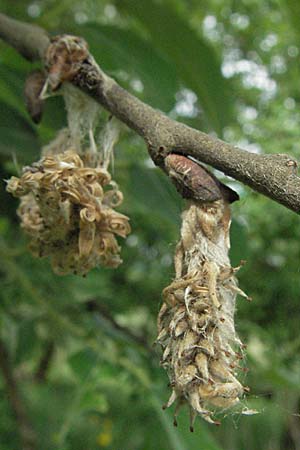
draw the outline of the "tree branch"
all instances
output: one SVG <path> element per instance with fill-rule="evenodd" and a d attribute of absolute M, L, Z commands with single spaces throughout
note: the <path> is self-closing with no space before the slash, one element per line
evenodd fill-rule
<path fill-rule="evenodd" d="M 21 22 L 8 17 L 0 12 L 0 37 L 19 52 L 22 56 L 31 61 L 42 60 L 45 52 L 50 42 L 49 38 L 45 30 L 37 26 Z"/>
<path fill-rule="evenodd" d="M 145 141 L 153 161 L 166 172 L 165 159 L 168 154 L 175 153 L 190 156 L 219 170 L 296 212 L 300 213 L 300 179 L 297 175 L 297 161 L 285 154 L 269 155 L 263 155 L 253 154 L 194 129 L 173 120 L 139 100 L 121 87 L 111 78 L 104 73 L 89 54 L 80 60 L 76 59 L 74 66 L 70 69 L 70 53 L 69 48 L 75 38 L 70 37 L 66 47 L 66 35 L 60 41 L 58 37 L 48 48 L 46 57 L 46 65 L 51 68 L 51 61 L 49 56 L 61 51 L 63 42 L 69 53 L 60 72 L 61 81 L 68 80 L 92 97 L 115 116 L 139 134 Z M 38 56 L 43 60 L 46 44 L 46 40 L 41 29 L 12 20 L 0 14 L 0 36 L 26 57 L 34 57 Z M 31 39 L 35 32 L 39 35 L 44 38 L 40 40 Z M 55 88 L 58 86 L 56 72 Z M 64 72 L 68 61 L 67 73 Z"/>
<path fill-rule="evenodd" d="M 0 340 L 0 369 L 7 387 L 8 397 L 14 414 L 17 422 L 23 450 L 36 450 L 36 437 L 28 418 L 27 418 L 16 380 L 13 374 L 13 370 L 10 363 L 8 353 L 4 343 Z"/>
<path fill-rule="evenodd" d="M 137 345 L 142 346 L 146 350 L 148 354 L 154 354 L 154 350 L 149 344 L 146 337 L 137 335 L 128 328 L 119 324 L 114 318 L 107 308 L 95 299 L 92 299 L 87 301 L 85 305 L 87 310 L 91 312 L 95 312 L 99 314 L 116 330 L 120 332 L 124 335 L 131 341 L 135 342 Z"/>
<path fill-rule="evenodd" d="M 51 361 L 52 361 L 55 349 L 54 343 L 55 342 L 51 341 L 45 345 L 44 351 L 38 365 L 36 372 L 34 376 L 35 381 L 39 383 L 46 381 L 47 375 L 50 365 Z"/>

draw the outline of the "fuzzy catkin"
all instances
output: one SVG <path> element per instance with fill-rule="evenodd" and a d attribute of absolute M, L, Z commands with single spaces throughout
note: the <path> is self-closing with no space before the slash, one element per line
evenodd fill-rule
<path fill-rule="evenodd" d="M 209 422 L 219 423 L 212 418 L 212 410 L 228 408 L 238 404 L 244 392 L 244 388 L 237 378 L 240 360 L 243 359 L 243 345 L 235 333 L 234 316 L 236 294 L 246 295 L 238 288 L 234 275 L 236 270 L 231 267 L 228 255 L 229 245 L 230 209 L 226 201 L 220 200 L 214 202 L 201 204 L 191 203 L 183 214 L 180 240 L 177 246 L 174 259 L 176 279 L 163 291 L 163 303 L 158 316 L 158 334 L 157 341 L 161 346 L 163 351 L 161 364 L 168 371 L 172 393 L 165 407 L 171 406 L 177 400 L 174 423 L 180 406 L 186 402 L 190 408 L 191 430 L 196 416 L 199 415 Z"/>
<path fill-rule="evenodd" d="M 110 118 L 101 129 L 102 135 L 95 138 L 95 130 L 101 115 L 101 108 L 96 102 L 70 84 L 64 83 L 60 90 L 66 104 L 68 123 L 68 128 L 62 129 L 52 141 L 42 149 L 40 160 L 24 168 L 20 177 L 12 177 L 7 183 L 7 191 L 20 199 L 20 205 L 17 212 L 21 221 L 21 226 L 31 239 L 29 248 L 36 257 L 49 257 L 54 272 L 61 275 L 70 273 L 85 275 L 93 268 L 99 266 L 117 267 L 121 263 L 120 250 L 116 236 L 126 237 L 130 231 L 129 218 L 114 210 L 123 202 L 123 195 L 109 173 L 108 168 L 113 156 L 113 149 L 119 134 L 119 125 L 114 118 Z M 69 78 L 57 80 L 49 75 L 42 90 L 41 97 L 46 98 L 52 95 L 53 81 L 64 81 Z M 74 38 L 72 42 L 73 49 L 80 59 L 86 50 L 84 41 Z M 60 43 L 62 52 L 67 53 L 71 50 L 64 36 Z M 72 69 L 69 58 L 66 66 L 60 66 L 61 59 L 55 59 L 51 53 L 59 68 Z M 52 75 L 61 73 L 54 71 Z M 56 49 L 50 46 L 51 51 Z"/>
<path fill-rule="evenodd" d="M 120 250 L 115 236 L 126 237 L 130 231 L 129 218 L 113 209 L 122 203 L 123 196 L 105 168 L 90 163 L 91 155 L 87 152 L 80 156 L 73 148 L 61 153 L 54 152 L 44 156 L 41 160 L 28 167 L 24 167 L 21 178 L 13 177 L 8 181 L 7 190 L 16 197 L 21 199 L 18 214 L 21 220 L 21 226 L 31 238 L 30 248 L 34 255 L 40 257 L 49 256 L 54 271 L 59 274 L 74 273 L 84 275 L 95 266 L 102 265 L 116 268 L 122 261 L 119 254 Z"/>

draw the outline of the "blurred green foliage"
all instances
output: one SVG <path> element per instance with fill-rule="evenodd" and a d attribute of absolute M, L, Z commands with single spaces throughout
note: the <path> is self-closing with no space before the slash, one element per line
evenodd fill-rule
<path fill-rule="evenodd" d="M 2 188 L 0 195 L 0 273 L 1 283 L 0 306 L 1 340 L 5 345 L 27 419 L 35 432 L 36 450 L 93 450 L 104 448 L 115 450 L 300 450 L 299 400 L 300 396 L 300 339 L 298 335 L 300 308 L 300 229 L 298 216 L 267 199 L 230 180 L 230 184 L 239 191 L 242 200 L 233 206 L 232 244 L 231 255 L 234 264 L 245 258 L 248 264 L 239 273 L 240 286 L 254 299 L 251 304 L 238 299 L 236 321 L 239 334 L 248 345 L 248 365 L 251 371 L 243 381 L 252 388 L 244 404 L 260 413 L 251 417 L 229 412 L 218 429 L 199 421 L 193 434 L 189 433 L 187 413 L 183 413 L 177 429 L 172 426 L 172 413 L 161 411 L 161 405 L 168 397 L 167 376 L 159 366 L 159 354 L 152 344 L 155 338 L 155 322 L 160 303 L 160 293 L 173 276 L 172 259 L 180 224 L 181 200 L 166 178 L 152 166 L 142 140 L 125 128 L 115 151 L 115 177 L 124 192 L 123 212 L 130 216 L 133 233 L 123 244 L 123 265 L 117 270 L 100 269 L 92 271 L 87 278 L 54 275 L 47 260 L 36 260 L 27 252 L 27 241 L 19 227 L 16 213 L 17 201 L 6 193 L 4 179 L 19 172 L 21 167 L 38 159 L 41 146 L 49 141 L 66 122 L 64 106 L 60 97 L 48 99 L 42 123 L 38 126 L 33 124 L 26 113 L 22 97 L 24 80 L 33 67 L 5 44 L 0 42 L 0 168 Z M 255 152 L 287 152 L 299 159 L 300 90 L 299 85 L 299 4 L 297 0 L 203 0 L 98 0 L 13 0 L 0 0 L 1 11 L 45 27 L 52 33 L 69 32 L 85 36 L 96 59 L 106 71 L 137 96 L 179 120 Z M 11 406 L 12 396 L 0 375 L 0 450 L 22 449 L 19 436 L 20 422 L 14 416 Z"/>

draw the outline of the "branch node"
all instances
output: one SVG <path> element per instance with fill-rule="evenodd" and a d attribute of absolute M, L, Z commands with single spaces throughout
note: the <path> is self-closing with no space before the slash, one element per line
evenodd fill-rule
<path fill-rule="evenodd" d="M 46 51 L 45 60 L 45 65 L 48 70 L 48 75 L 50 86 L 54 92 L 64 81 L 72 81 L 81 68 L 83 63 L 89 57 L 88 45 L 84 39 L 79 37 L 68 35 L 60 35 L 51 39 L 51 43 Z"/>
<path fill-rule="evenodd" d="M 74 77 L 73 81 L 75 85 L 83 89 L 87 92 L 91 92 L 97 89 L 101 88 L 102 81 L 103 81 L 99 75 L 99 71 L 97 67 L 93 65 L 89 60 L 81 65 L 80 69 Z"/>

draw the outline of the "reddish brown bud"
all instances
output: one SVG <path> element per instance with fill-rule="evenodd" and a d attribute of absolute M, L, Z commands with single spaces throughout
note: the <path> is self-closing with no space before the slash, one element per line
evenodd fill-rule
<path fill-rule="evenodd" d="M 178 192 L 185 198 L 203 202 L 213 202 L 221 199 L 225 199 L 230 203 L 239 199 L 238 195 L 231 189 L 224 185 L 212 174 L 205 168 L 197 162 L 185 156 L 177 154 L 169 154 L 165 159 L 165 167 Z"/>

